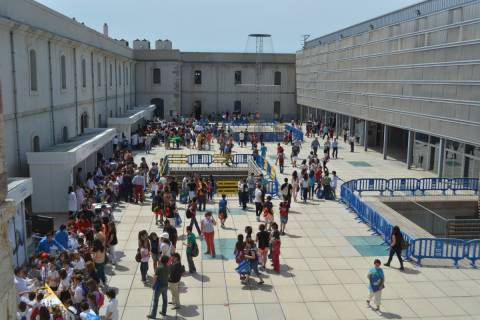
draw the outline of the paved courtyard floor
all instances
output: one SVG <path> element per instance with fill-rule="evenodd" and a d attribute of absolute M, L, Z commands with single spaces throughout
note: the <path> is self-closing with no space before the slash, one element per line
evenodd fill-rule
<path fill-rule="evenodd" d="M 238 209 L 238 199 L 230 198 L 229 205 L 234 211 L 229 216 L 225 229 L 219 228 L 215 230 L 217 257 L 213 259 L 201 255 L 195 258 L 198 273 L 193 276 L 187 274 L 182 279 L 180 296 L 182 308 L 175 311 L 168 309 L 168 319 L 203 319 L 207 320 L 238 319 L 242 320 L 325 319 L 480 319 L 480 270 L 470 268 L 432 267 L 420 267 L 406 262 L 406 272 L 399 272 L 396 259 L 392 264 L 393 268 L 385 268 L 386 286 L 383 292 L 382 313 L 376 312 L 366 306 L 367 286 L 366 273 L 377 256 L 384 261 L 387 253 L 379 238 L 371 235 L 366 225 L 357 222 L 354 215 L 341 204 L 334 201 L 311 201 L 307 204 L 293 203 L 285 236 L 281 238 L 281 273 L 264 272 L 265 285 L 242 285 L 235 271 L 236 264 L 233 258 L 233 248 L 237 234 L 243 233 L 245 226 L 251 225 L 256 232 L 258 228 L 252 204 L 246 213 Z M 160 228 L 155 225 L 149 202 L 142 205 L 122 204 L 116 215 L 119 241 L 117 248 L 120 261 L 116 268 L 108 269 L 109 285 L 119 289 L 118 297 L 122 319 L 144 319 L 148 313 L 153 291 L 141 282 L 139 268 L 134 259 L 137 247 L 137 233 L 141 230 L 160 232 Z M 347 152 L 347 145 L 340 142 L 339 159 L 329 162 L 330 171 L 335 170 L 342 179 L 347 180 L 363 177 L 433 177 L 432 173 L 416 170 L 407 170 L 405 163 L 390 159 L 384 161 L 381 154 L 358 147 L 354 153 Z M 157 161 L 165 155 L 165 149 L 158 147 L 150 155 L 138 154 L 137 159 L 144 155 L 148 162 Z M 183 204 L 178 206 L 184 223 L 178 228 L 179 236 L 183 239 L 186 218 Z M 267 144 L 269 161 L 274 162 L 275 144 Z M 185 265 L 184 247 L 179 239 L 177 247 Z M 300 154 L 305 158 L 310 148 L 308 139 Z M 233 151 L 240 153 L 250 153 L 249 149 L 236 146 Z M 288 160 L 284 173 L 289 177 L 293 171 Z M 167 152 L 192 153 L 198 151 L 185 149 Z M 207 205 L 207 210 L 216 208 L 216 202 Z M 149 275 L 153 277 L 153 271 L 150 266 Z M 290 146 L 285 149 L 290 155 Z"/>

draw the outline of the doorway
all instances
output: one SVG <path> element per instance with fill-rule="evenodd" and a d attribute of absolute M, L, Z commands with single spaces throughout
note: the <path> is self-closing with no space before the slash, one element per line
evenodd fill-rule
<path fill-rule="evenodd" d="M 200 119 L 201 119 L 202 112 L 202 108 L 201 101 L 195 101 L 193 105 L 195 119 L 199 120 Z"/>
<path fill-rule="evenodd" d="M 80 134 L 83 134 L 86 128 L 88 128 L 88 115 L 85 111 L 81 116 L 80 122 L 81 127 L 80 128 Z"/>
<path fill-rule="evenodd" d="M 160 119 L 164 119 L 164 100 L 160 98 L 153 98 L 150 103 L 155 105 L 156 107 L 154 111 L 154 116 L 160 118 Z"/>

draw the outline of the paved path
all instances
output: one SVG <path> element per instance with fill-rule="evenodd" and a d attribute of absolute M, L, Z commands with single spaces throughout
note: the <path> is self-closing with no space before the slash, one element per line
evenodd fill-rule
<path fill-rule="evenodd" d="M 229 201 L 233 212 L 229 217 L 226 229 L 217 228 L 215 235 L 219 252 L 218 258 L 199 257 L 195 259 L 199 275 L 182 277 L 181 302 L 183 307 L 176 312 L 168 310 L 169 319 L 202 319 L 209 320 L 238 319 L 242 320 L 321 319 L 480 319 L 480 270 L 445 268 L 419 268 L 407 262 L 405 273 L 399 273 L 397 261 L 392 262 L 393 268 L 385 268 L 386 287 L 384 291 L 382 307 L 383 313 L 377 313 L 366 307 L 367 283 L 366 274 L 375 257 L 386 256 L 386 248 L 382 246 L 378 237 L 372 236 L 365 225 L 357 222 L 353 214 L 348 212 L 343 205 L 332 201 L 322 202 L 316 201 L 306 204 L 293 203 L 287 227 L 287 235 L 283 237 L 280 260 L 282 272 L 277 275 L 267 271 L 264 286 L 243 286 L 234 270 L 236 266 L 232 253 L 237 233 L 243 233 L 245 225 L 251 225 L 256 232 L 258 224 L 255 220 L 253 207 L 249 204 L 249 211 L 245 214 L 238 209 L 237 198 Z M 118 287 L 122 319 L 144 319 L 148 312 L 152 291 L 141 283 L 137 264 L 134 260 L 137 246 L 137 234 L 139 230 L 160 231 L 154 222 L 149 202 L 142 206 L 126 204 L 117 212 L 119 240 L 117 249 L 122 257 L 118 267 L 110 272 L 110 286 Z M 383 160 L 382 155 L 372 151 L 365 152 L 358 146 L 355 153 L 347 152 L 347 145 L 340 142 L 339 159 L 331 161 L 329 170 L 336 170 L 340 177 L 347 180 L 363 177 L 432 177 L 432 173 L 406 169 L 406 164 L 393 160 Z M 155 148 L 152 154 L 146 156 L 149 162 L 158 160 L 166 154 L 164 148 Z M 268 144 L 268 156 L 274 156 L 276 144 Z M 287 160 L 285 174 L 290 175 L 292 170 Z M 309 143 L 302 150 L 301 155 L 306 156 Z M 178 241 L 179 253 L 183 253 L 182 243 Z M 207 209 L 215 209 L 215 204 L 208 204 Z M 183 235 L 184 227 L 183 223 L 178 232 Z M 235 146 L 235 151 L 242 153 L 241 148 Z M 185 222 L 183 209 L 180 214 Z M 197 152 L 181 150 L 176 152 Z M 286 148 L 288 155 L 291 147 Z"/>

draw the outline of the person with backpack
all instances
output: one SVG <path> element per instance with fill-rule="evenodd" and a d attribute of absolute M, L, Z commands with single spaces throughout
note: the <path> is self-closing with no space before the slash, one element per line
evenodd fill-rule
<path fill-rule="evenodd" d="M 394 254 L 396 254 L 400 264 L 400 270 L 404 272 L 403 260 L 401 256 L 402 250 L 407 245 L 409 244 L 404 241 L 403 234 L 402 234 L 400 229 L 398 226 L 394 226 L 390 237 L 390 241 L 391 241 L 388 261 L 383 265 L 389 267 L 392 260 Z"/>
<path fill-rule="evenodd" d="M 140 262 L 141 282 L 146 283 L 147 278 L 146 278 L 149 267 L 149 262 L 151 254 L 150 253 L 150 244 L 148 240 L 149 239 L 143 240 L 141 244 L 139 249 L 140 251 Z"/>
<path fill-rule="evenodd" d="M 367 276 L 369 283 L 369 295 L 366 301 L 368 306 L 370 307 L 370 302 L 372 298 L 374 298 L 374 302 L 376 306 L 375 311 L 379 311 L 380 309 L 382 291 L 384 288 L 385 278 L 383 270 L 381 268 L 381 261 L 378 259 L 374 259 L 374 267 L 369 270 Z"/>
<path fill-rule="evenodd" d="M 188 226 L 186 227 L 187 235 L 187 241 L 185 244 L 187 247 L 186 252 L 189 271 L 190 275 L 196 273 L 196 268 L 194 263 L 193 258 L 198 256 L 199 252 L 199 250 L 198 246 L 196 242 L 196 238 L 192 231 L 192 226 Z"/>

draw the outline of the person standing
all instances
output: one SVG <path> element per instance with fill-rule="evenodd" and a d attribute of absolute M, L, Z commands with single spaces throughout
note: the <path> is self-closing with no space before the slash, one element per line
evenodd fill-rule
<path fill-rule="evenodd" d="M 320 145 L 320 144 L 317 137 L 315 137 L 311 144 L 311 147 L 314 153 L 314 155 L 317 155 L 317 151 Z"/>
<path fill-rule="evenodd" d="M 179 289 L 179 285 L 182 275 L 185 271 L 185 267 L 181 263 L 181 256 L 177 253 L 172 254 L 173 259 L 173 263 L 170 267 L 170 274 L 168 282 L 168 286 L 172 296 L 172 303 L 173 305 L 172 310 L 180 308 Z"/>
<path fill-rule="evenodd" d="M 248 194 L 249 202 L 252 203 L 254 198 L 255 186 L 256 182 L 255 181 L 254 173 L 252 172 L 250 176 L 247 179 L 248 190 Z"/>
<path fill-rule="evenodd" d="M 225 222 L 227 218 L 227 211 L 229 211 L 228 206 L 228 202 L 226 199 L 226 194 L 222 194 L 222 197 L 219 203 L 218 213 L 219 219 L 221 223 L 222 228 L 225 226 Z"/>
<path fill-rule="evenodd" d="M 273 268 L 275 272 L 280 273 L 280 263 L 279 259 L 280 253 L 280 248 L 281 244 L 280 237 L 280 232 L 277 230 L 275 230 L 272 235 L 271 245 L 272 247 L 272 260 Z"/>
<path fill-rule="evenodd" d="M 292 174 L 292 190 L 294 202 L 297 202 L 297 197 L 300 187 L 300 182 L 299 180 L 297 171 L 295 169 Z"/>
<path fill-rule="evenodd" d="M 214 235 L 214 227 L 216 226 L 216 222 L 212 215 L 212 213 L 213 212 L 207 211 L 204 218 L 201 222 L 201 231 L 204 236 L 207 247 L 207 252 L 206 250 L 205 254 L 209 254 L 213 259 L 215 256 Z"/>
<path fill-rule="evenodd" d="M 154 278 L 153 279 L 153 284 L 152 288 L 154 292 L 153 297 L 151 312 L 147 317 L 149 319 L 156 319 L 157 317 L 158 304 L 160 295 L 162 296 L 162 310 L 160 314 L 165 317 L 166 316 L 168 297 L 167 298 L 168 285 L 168 281 L 170 274 L 169 268 L 167 265 L 169 260 L 169 256 L 162 256 L 160 260 L 160 266 L 156 269 Z"/>
<path fill-rule="evenodd" d="M 190 201 L 189 206 L 188 204 L 187 211 L 191 212 L 190 213 L 190 227 L 192 228 L 194 225 L 200 237 L 201 235 L 201 233 L 199 225 L 196 217 L 197 209 L 197 202 L 196 197 L 193 197 Z"/>
<path fill-rule="evenodd" d="M 78 206 L 76 194 L 74 191 L 73 186 L 70 186 L 68 189 L 68 211 L 69 217 L 74 217 L 76 214 L 78 210 Z"/>
<path fill-rule="evenodd" d="M 374 303 L 376 306 L 375 311 L 380 311 L 381 297 L 382 291 L 384 288 L 385 278 L 384 273 L 380 266 L 381 266 L 381 261 L 378 259 L 374 259 L 374 267 L 369 270 L 367 276 L 369 280 L 369 295 L 366 301 L 368 306 L 370 307 L 370 302 L 373 297 Z"/>
<path fill-rule="evenodd" d="M 144 194 L 145 178 L 143 174 L 139 171 L 137 171 L 135 176 L 133 177 L 132 182 L 134 186 L 134 193 L 135 203 L 138 204 L 139 200 L 142 204 L 144 200 Z"/>
<path fill-rule="evenodd" d="M 267 260 L 267 256 L 269 247 L 270 239 L 270 232 L 269 232 L 265 230 L 266 228 L 265 224 L 260 224 L 259 229 L 259 231 L 256 235 L 256 240 L 258 248 L 258 254 L 260 259 L 260 263 L 262 268 L 265 269 Z"/>
<path fill-rule="evenodd" d="M 392 233 L 390 237 L 391 244 L 390 245 L 389 259 L 388 260 L 384 265 L 389 267 L 392 260 L 394 254 L 396 254 L 400 264 L 400 271 L 404 271 L 403 261 L 401 256 L 404 239 L 399 227 L 398 226 L 394 226 L 392 230 Z"/>
<path fill-rule="evenodd" d="M 260 219 L 260 216 L 262 212 L 263 208 L 263 204 L 262 197 L 263 193 L 261 189 L 261 184 L 259 183 L 258 182 L 254 193 L 255 210 L 256 214 L 256 218 L 259 223 Z"/>
<path fill-rule="evenodd" d="M 285 159 L 285 155 L 282 151 L 282 153 L 278 153 L 277 156 L 277 157 L 276 161 L 278 162 L 280 173 L 283 174 L 284 170 L 284 163 Z"/>
<path fill-rule="evenodd" d="M 354 137 L 353 135 L 349 137 L 350 151 L 350 152 L 354 152 L 354 147 L 355 139 L 355 135 Z"/>
<path fill-rule="evenodd" d="M 263 142 L 261 144 L 260 151 L 262 158 L 266 159 L 267 152 L 267 148 Z"/>
<path fill-rule="evenodd" d="M 338 142 L 337 138 L 334 138 L 334 139 L 331 145 L 332 149 L 332 159 L 338 159 Z"/>
<path fill-rule="evenodd" d="M 145 283 L 147 279 L 146 278 L 149 267 L 149 260 L 151 255 L 150 252 L 150 246 L 148 238 L 147 240 L 143 240 L 139 249 L 140 251 L 140 258 L 141 256 L 140 265 L 141 277 L 141 281 Z"/>
<path fill-rule="evenodd" d="M 106 286 L 105 264 L 106 260 L 106 251 L 104 245 L 102 241 L 96 238 L 93 242 L 92 254 L 95 265 L 95 268 L 97 272 L 99 278 L 103 285 Z"/>
<path fill-rule="evenodd" d="M 106 296 L 108 297 L 109 301 L 106 307 L 105 318 L 105 320 L 119 320 L 118 300 L 116 298 L 116 289 L 114 288 L 109 288 L 106 292 Z"/>
<path fill-rule="evenodd" d="M 335 200 L 336 198 L 336 190 L 338 183 L 338 179 L 339 179 L 337 175 L 336 174 L 336 170 L 332 171 L 332 176 L 330 185 L 331 187 L 331 191 L 334 198 Z"/>
<path fill-rule="evenodd" d="M 186 245 L 187 247 L 186 252 L 189 270 L 190 274 L 196 273 L 196 268 L 193 259 L 195 252 L 198 256 L 198 247 L 196 242 L 196 238 L 192 231 L 192 226 L 188 226 L 186 227 L 187 235 L 187 240 Z"/>

